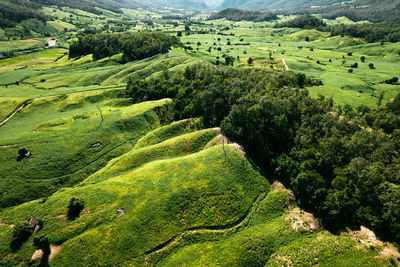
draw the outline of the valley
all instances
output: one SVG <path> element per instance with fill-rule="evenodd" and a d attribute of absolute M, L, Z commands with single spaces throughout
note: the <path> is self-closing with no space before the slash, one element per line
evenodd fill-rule
<path fill-rule="evenodd" d="M 28 17 L 15 22 L 3 14 L 0 32 L 0 266 L 311 266 L 396 266 L 400 265 L 399 182 L 400 86 L 398 81 L 400 61 L 400 41 L 395 33 L 398 26 L 352 20 L 344 15 L 328 19 L 321 6 L 313 15 L 324 27 L 291 27 L 283 25 L 301 16 L 287 12 L 269 13 L 288 2 L 287 10 L 309 8 L 303 2 L 282 1 L 259 14 L 233 11 L 229 21 L 222 12 L 217 19 L 209 18 L 217 3 L 156 1 L 150 5 L 141 1 L 107 1 L 60 4 L 56 1 L 38 1 L 38 14 L 20 13 Z M 364 25 L 382 28 L 383 38 L 371 42 L 368 36 L 355 36 L 365 32 Z M 221 2 L 222 6 L 256 9 L 252 1 Z M 355 34 L 334 34 L 341 25 L 359 30 Z M 15 3 L 0 0 L 0 5 L 14 10 Z M 326 6 L 335 6 L 337 1 L 325 1 Z"/>

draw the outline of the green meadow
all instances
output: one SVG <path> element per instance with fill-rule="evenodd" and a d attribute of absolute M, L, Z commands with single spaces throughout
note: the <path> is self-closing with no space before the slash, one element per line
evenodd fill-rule
<path fill-rule="evenodd" d="M 374 266 L 390 266 L 398 263 L 391 244 L 372 241 L 364 236 L 345 232 L 335 235 L 319 227 L 318 220 L 296 206 L 293 193 L 274 181 L 275 177 L 267 177 L 236 144 L 228 144 L 218 128 L 205 129 L 198 118 L 174 121 L 168 112 L 172 99 L 163 99 L 133 104 L 124 92 L 130 80 L 156 79 L 164 75 L 183 75 L 187 66 L 203 62 L 224 65 L 226 57 L 234 57 L 234 68 L 264 68 L 271 72 L 295 71 L 322 81 L 323 85 L 308 88 L 312 96 L 332 97 L 336 104 L 356 106 L 363 104 L 376 108 L 379 95 L 383 94 L 381 105 L 388 103 L 400 92 L 400 84 L 389 85 L 383 81 L 399 75 L 400 43 L 367 43 L 363 40 L 346 36 L 333 38 L 327 33 L 311 30 L 273 28 L 274 22 L 233 22 L 225 20 L 206 21 L 190 24 L 190 31 L 185 32 L 185 20 L 165 19 L 163 15 L 182 15 L 168 11 L 123 9 L 121 14 L 103 10 L 103 16 L 76 9 L 47 6 L 42 11 L 55 20 L 47 22 L 54 30 L 51 37 L 58 40 L 55 47 L 46 48 L 47 37 L 0 42 L 0 190 L 0 265 L 32 265 L 31 258 L 36 249 L 32 241 L 42 234 L 48 237 L 54 251 L 49 262 L 49 266 L 155 266 Z M 89 24 L 99 32 L 163 31 L 173 35 L 180 33 L 183 46 L 146 59 L 124 63 L 120 54 L 95 61 L 92 55 L 69 59 L 67 46 L 77 35 L 86 31 Z M 35 232 L 16 249 L 11 247 L 14 226 L 33 217 L 43 221 L 43 227 Z M 68 219 L 68 204 L 72 197 L 84 200 L 84 208 L 75 220 Z M 354 23 L 344 16 L 326 23 Z M 25 149 L 32 154 L 19 159 L 18 150 Z M 154 20 L 153 26 L 145 24 L 142 20 Z M 115 212 L 122 209 L 125 213 L 119 217 Z M 195 19 L 203 19 L 206 15 L 198 14 Z M 358 62 L 358 68 L 349 67 Z M 293 18 L 280 16 L 282 20 Z"/>

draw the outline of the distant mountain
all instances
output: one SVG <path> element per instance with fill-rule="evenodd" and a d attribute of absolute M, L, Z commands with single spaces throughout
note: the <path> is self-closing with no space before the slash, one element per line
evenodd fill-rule
<path fill-rule="evenodd" d="M 102 13 L 95 7 L 106 9 L 115 12 L 121 12 L 120 7 L 129 7 L 133 8 L 141 6 L 140 4 L 133 0 L 0 0 L 0 27 L 11 27 L 26 19 L 35 18 L 44 21 L 48 18 L 41 12 L 41 7 L 44 5 L 55 5 L 61 7 L 66 7 L 75 8 L 98 14 Z"/>
<path fill-rule="evenodd" d="M 202 0 L 138 0 L 138 2 L 144 5 L 156 7 L 169 8 L 175 8 L 179 9 L 192 10 L 207 9 L 209 8 L 206 3 Z"/>

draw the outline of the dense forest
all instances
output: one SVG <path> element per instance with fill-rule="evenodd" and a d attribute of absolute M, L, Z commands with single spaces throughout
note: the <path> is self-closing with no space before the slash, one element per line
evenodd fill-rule
<path fill-rule="evenodd" d="M 363 106 L 353 110 L 350 106 L 334 107 L 333 99 L 311 98 L 304 87 L 319 82 L 308 79 L 305 75 L 287 72 L 283 73 L 270 73 L 264 70 L 254 69 L 236 69 L 213 66 L 197 65 L 187 68 L 180 77 L 166 72 L 160 78 L 137 82 L 133 81 L 128 85 L 126 92 L 136 102 L 167 97 L 174 98 L 173 107 L 175 119 L 201 117 L 205 127 L 221 126 L 225 135 L 231 140 L 244 146 L 249 156 L 262 167 L 271 178 L 278 179 L 294 191 L 302 207 L 314 212 L 322 221 L 323 225 L 330 230 L 337 231 L 346 227 L 369 226 L 386 239 L 400 242 L 400 159 L 398 153 L 400 146 L 400 95 L 386 107 L 373 110 Z"/>
<path fill-rule="evenodd" d="M 34 18 L 44 21 L 46 20 L 46 16 L 42 12 L 38 11 L 40 5 L 29 1 L 21 0 L 7 1 L 9 0 L 0 0 L 0 27 L 12 27 L 16 25 L 16 23 L 20 22 L 25 19 Z"/>
<path fill-rule="evenodd" d="M 321 13 L 326 18 L 334 19 L 338 17 L 345 16 L 354 21 L 370 21 L 376 23 L 384 22 L 390 24 L 400 24 L 400 4 L 398 1 L 390 0 L 364 0 L 360 1 L 353 1 L 348 4 L 352 5 L 350 7 L 345 5 L 334 7 L 336 8 L 324 8 L 320 10 L 316 10 L 317 13 Z"/>
<path fill-rule="evenodd" d="M 178 38 L 164 33 L 157 33 L 141 32 L 143 33 L 119 34 L 89 34 L 79 38 L 75 43 L 71 44 L 69 53 L 69 57 L 75 57 L 85 55 L 92 54 L 95 60 L 121 53 L 123 53 L 123 59 L 126 63 L 128 61 L 142 59 L 153 56 L 160 53 L 166 53 L 171 47 L 180 45 L 180 42 Z"/>
<path fill-rule="evenodd" d="M 273 27 L 277 28 L 288 27 L 295 28 L 312 29 L 316 29 L 320 31 L 330 32 L 332 36 L 346 35 L 358 38 L 362 38 L 369 42 L 376 42 L 381 41 L 396 42 L 400 41 L 400 26 L 395 26 L 383 24 L 348 24 L 326 25 L 322 20 L 310 15 L 303 15 L 295 18 L 286 22 L 278 23 Z"/>
<path fill-rule="evenodd" d="M 119 1 L 115 2 L 111 0 L 99 0 L 95 1 L 87 0 L 34 0 L 30 1 L 26 0 L 0 0 L 0 27 L 11 27 L 26 19 L 35 18 L 44 22 L 47 18 L 40 10 L 43 5 L 55 5 L 59 7 L 69 7 L 84 10 L 96 14 L 102 14 L 102 11 L 98 9 L 98 7 L 112 11 L 117 13 L 121 13 L 120 7 L 128 5 L 129 4 L 123 4 L 127 1 Z M 132 0 L 129 6 L 137 6 Z"/>
<path fill-rule="evenodd" d="M 228 8 L 216 13 L 212 14 L 208 19 L 209 20 L 213 20 L 225 18 L 228 20 L 233 21 L 241 21 L 243 20 L 248 21 L 258 22 L 265 21 L 269 21 L 278 19 L 277 15 L 271 12 L 261 11 L 247 11 L 234 8 Z"/>

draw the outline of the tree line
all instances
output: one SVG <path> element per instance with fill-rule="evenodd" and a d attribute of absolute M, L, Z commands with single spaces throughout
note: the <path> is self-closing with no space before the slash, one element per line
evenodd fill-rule
<path fill-rule="evenodd" d="M 121 34 L 108 34 L 104 33 L 98 34 L 89 34 L 79 38 L 75 43 L 71 44 L 69 52 L 69 58 L 85 55 L 92 54 L 95 60 L 121 53 L 123 53 L 123 60 L 127 62 L 128 61 L 143 59 L 161 53 L 167 53 L 172 46 L 178 46 L 181 44 L 178 38 L 164 33 L 144 32 L 139 33 Z"/>
<path fill-rule="evenodd" d="M 316 29 L 320 31 L 326 32 L 330 32 L 331 36 L 342 36 L 346 35 L 358 38 L 362 38 L 369 42 L 376 42 L 381 41 L 396 42 L 400 41 L 400 27 L 384 24 L 345 24 L 327 25 L 320 19 L 310 15 L 303 15 L 295 18 L 291 20 L 284 22 L 278 23 L 273 27 L 277 28 L 288 27 L 294 28 L 311 29 Z"/>
<path fill-rule="evenodd" d="M 228 8 L 213 14 L 207 19 L 209 20 L 213 20 L 225 18 L 228 20 L 233 21 L 243 21 L 241 20 L 257 22 L 266 21 L 277 20 L 278 18 L 276 14 L 271 12 L 263 11 L 247 11 L 234 8 Z"/>
<path fill-rule="evenodd" d="M 41 10 L 42 5 L 55 5 L 59 7 L 67 7 L 79 9 L 93 13 L 99 15 L 104 13 L 100 10 L 96 8 L 98 7 L 105 9 L 110 10 L 117 13 L 121 13 L 120 6 L 117 5 L 109 1 L 105 1 L 97 2 L 85 0 L 35 0 L 31 1 L 25 0 L 0 0 L 0 27 L 14 27 L 18 23 L 24 20 L 34 18 L 44 22 L 49 19 Z"/>
<path fill-rule="evenodd" d="M 244 146 L 248 155 L 265 170 L 268 176 L 279 180 L 294 191 L 302 207 L 315 213 L 327 229 L 338 231 L 347 227 L 354 227 L 365 225 L 372 228 L 382 237 L 396 242 L 400 242 L 400 161 L 398 152 L 400 147 L 400 94 L 393 102 L 382 108 L 372 110 L 362 105 L 356 110 L 349 106 L 335 108 L 332 99 L 310 97 L 305 87 L 318 82 L 308 78 L 304 75 L 287 72 L 272 73 L 259 69 L 237 69 L 215 66 L 198 65 L 189 67 L 179 76 L 165 71 L 160 77 L 142 81 L 131 81 L 128 86 L 126 92 L 136 102 L 167 97 L 173 98 L 173 107 L 175 119 L 201 117 L 205 128 L 219 126 L 229 139 Z"/>

